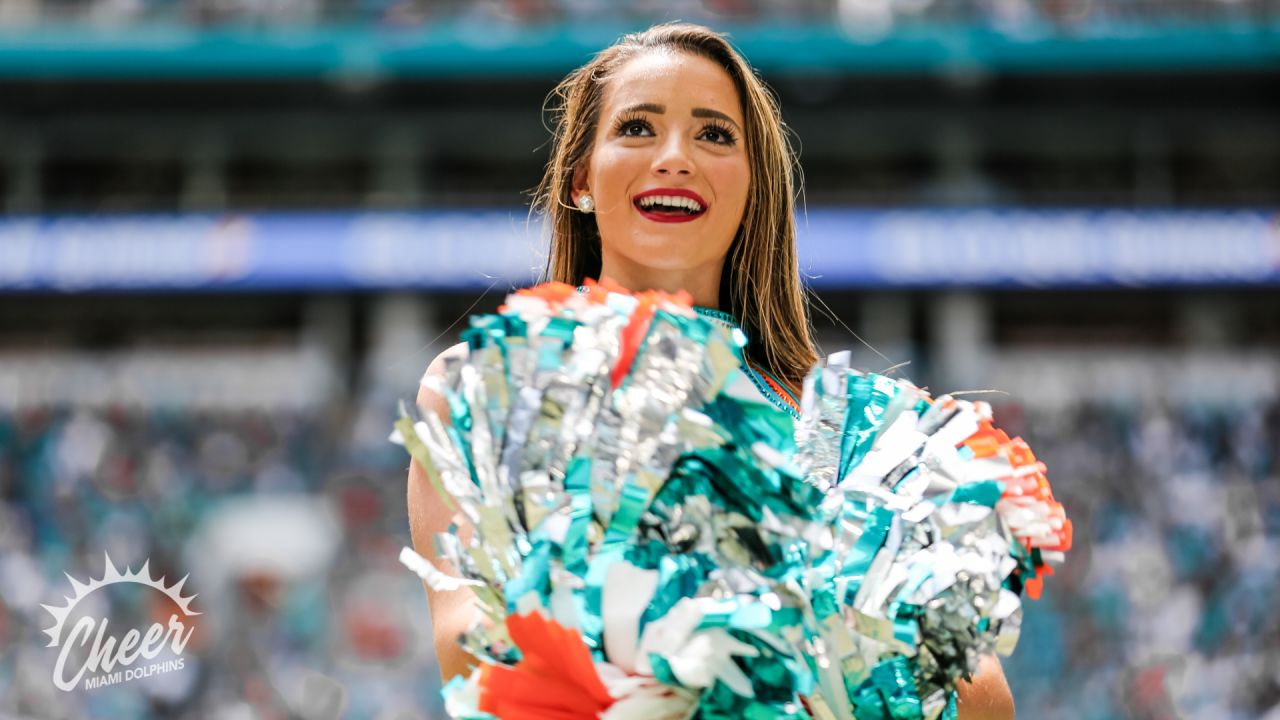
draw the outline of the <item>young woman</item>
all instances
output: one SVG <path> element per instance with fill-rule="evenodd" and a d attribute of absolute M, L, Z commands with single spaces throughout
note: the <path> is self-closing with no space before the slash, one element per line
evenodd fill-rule
<path fill-rule="evenodd" d="M 718 34 L 698 26 L 671 23 L 625 37 L 564 79 L 555 91 L 557 118 L 551 158 L 534 201 L 552 228 L 547 279 L 580 285 L 587 278 L 609 277 L 630 290 L 688 290 L 700 313 L 739 325 L 750 339 L 745 352 L 750 387 L 784 411 L 795 412 L 802 378 L 817 360 L 798 267 L 794 219 L 793 161 L 775 100 L 739 54 Z M 467 671 L 469 660 L 456 638 L 476 617 L 470 593 L 428 593 L 439 663 L 445 680 Z M 411 465 L 407 499 L 416 551 L 438 563 L 431 537 L 447 528 L 452 518 L 435 496 L 419 464 Z M 1012 718 L 1013 703 L 998 660 L 990 656 L 970 684 L 960 686 L 960 718 Z M 426 372 L 442 373 L 445 357 L 463 352 L 461 344 L 444 352 Z M 442 399 L 423 389 L 419 404 L 444 411 Z"/>

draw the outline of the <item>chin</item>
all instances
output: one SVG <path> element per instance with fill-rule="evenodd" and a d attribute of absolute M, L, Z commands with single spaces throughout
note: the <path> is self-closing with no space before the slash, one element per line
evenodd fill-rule
<path fill-rule="evenodd" d="M 621 254 L 632 262 L 661 269 L 672 270 L 689 269 L 704 266 L 719 258 L 723 258 L 728 252 L 731 242 L 723 244 L 718 250 L 707 246 L 705 236 L 695 232 L 682 231 L 673 233 L 657 232 L 636 233 Z"/>
<path fill-rule="evenodd" d="M 636 248 L 623 256 L 629 264 L 665 271 L 689 271 L 708 266 L 715 261 L 717 257 L 691 257 L 679 251 L 688 249 L 677 243 L 663 242 L 654 242 Z"/>

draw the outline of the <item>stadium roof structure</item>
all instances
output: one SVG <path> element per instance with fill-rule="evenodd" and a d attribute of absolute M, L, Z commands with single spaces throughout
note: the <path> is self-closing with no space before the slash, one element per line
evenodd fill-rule
<path fill-rule="evenodd" d="M 101 28 L 77 25 L 43 26 L 0 31 L 0 78 L 51 79 L 98 78 L 149 79 L 200 78 L 416 78 L 559 75 L 577 65 L 622 34 L 637 28 L 615 24 L 530 26 L 451 22 L 421 27 L 363 25 L 272 28 L 201 28 L 173 23 Z M 1280 67 L 1280 17 L 1260 20 L 1190 24 L 1102 26 L 1091 31 L 1065 32 L 1059 27 L 1033 28 L 1014 34 L 977 24 L 913 25 L 874 35 L 853 34 L 830 22 L 762 26 L 722 27 L 760 70 L 770 74 L 892 74 L 896 73 L 1112 71 Z"/>

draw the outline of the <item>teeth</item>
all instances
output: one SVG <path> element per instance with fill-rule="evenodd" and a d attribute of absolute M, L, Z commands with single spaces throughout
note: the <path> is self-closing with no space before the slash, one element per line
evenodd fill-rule
<path fill-rule="evenodd" d="M 649 208 L 660 205 L 661 206 L 673 208 L 683 208 L 693 212 L 700 212 L 704 209 L 701 204 L 691 198 L 676 196 L 660 196 L 647 196 L 640 199 L 639 203 L 642 207 Z"/>

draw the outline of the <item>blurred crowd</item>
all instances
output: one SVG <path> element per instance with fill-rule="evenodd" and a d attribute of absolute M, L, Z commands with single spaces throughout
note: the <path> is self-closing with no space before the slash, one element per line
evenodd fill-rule
<path fill-rule="evenodd" d="M 317 413 L 25 410 L 0 415 L 0 702 L 0 717 L 431 718 L 442 717 L 424 597 L 419 582 L 396 564 L 397 549 L 408 543 L 402 450 L 386 442 L 393 405 L 381 402 Z M 1146 408 L 1092 405 L 1054 413 L 997 407 L 1000 425 L 1027 438 L 1049 469 L 1056 493 L 1076 523 L 1075 547 L 1040 601 L 1027 602 L 1022 642 L 1005 667 L 1020 711 L 1038 718 L 1280 718 L 1280 615 L 1274 612 L 1280 565 L 1280 405 Z M 65 572 L 83 581 L 102 572 L 104 550 L 121 569 L 149 560 L 152 573 L 174 579 L 188 573 L 200 617 L 184 670 L 106 689 L 62 694 L 49 681 L 53 655 L 41 633 L 51 622 L 42 607 L 71 592 Z M 121 624 L 147 614 L 147 607 L 113 597 L 106 611 Z"/>
<path fill-rule="evenodd" d="M 1017 407 L 996 408 L 999 424 L 1026 437 L 1046 465 L 1057 496 L 1075 522 L 1075 545 L 1062 572 L 1048 581 L 1043 601 L 1026 603 L 1023 640 L 1005 666 L 1020 709 L 1037 718 L 1222 718 L 1280 718 L 1280 622 L 1272 600 L 1280 589 L 1280 404 L 1252 406 L 1139 408 L 1092 405 L 1061 413 L 1020 414 Z"/>
<path fill-rule="evenodd" d="M 0 5 L 0 26 L 85 22 L 108 27 L 144 23 L 219 26 L 284 27 L 322 25 L 370 25 L 423 26 L 445 21 L 506 22 L 519 25 L 652 22 L 674 20 L 747 23 L 818 22 L 837 20 L 852 30 L 883 31 L 905 26 L 986 26 L 1012 34 L 1049 31 L 1121 33 L 1147 23 L 1243 22 L 1273 20 L 1279 11 L 1270 0 L 669 0 L 642 0 L 626 3 L 597 0 L 5 0 Z"/>
<path fill-rule="evenodd" d="M 385 442 L 392 410 L 387 407 L 378 447 L 355 448 L 345 414 L 216 412 L 206 414 L 132 410 L 23 410 L 0 417 L 0 718 L 399 718 L 407 720 L 441 717 L 438 675 L 421 584 L 396 561 L 399 550 L 408 540 L 404 500 L 405 461 L 399 448 Z M 106 688 L 61 692 L 51 681 L 56 654 L 41 631 L 54 622 L 40 604 L 63 604 L 73 588 L 64 572 L 83 583 L 104 573 L 104 552 L 121 571 L 148 563 L 152 576 L 173 580 L 191 574 L 182 591 L 195 594 L 195 634 L 184 653 L 185 668 Z M 162 594 L 144 590 L 109 594 L 107 607 L 96 606 L 113 628 L 140 627 L 169 614 Z"/>

